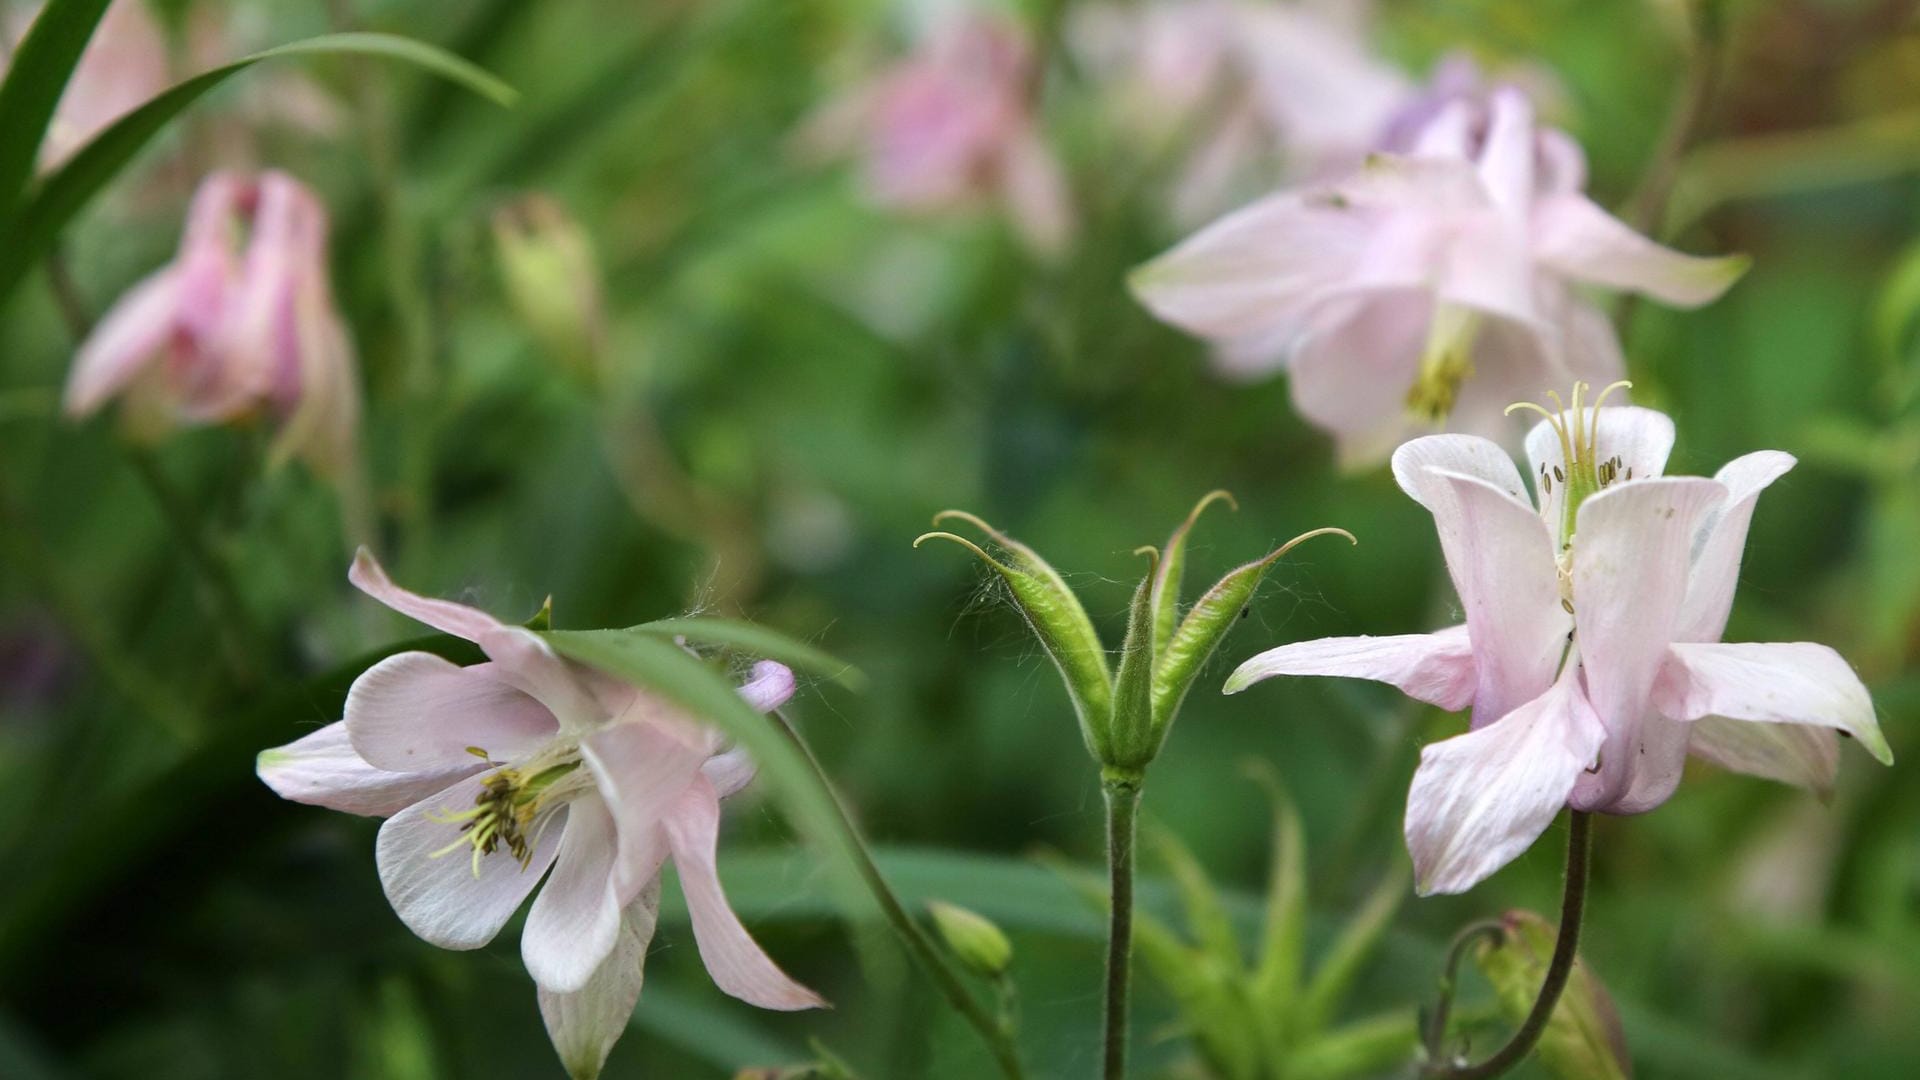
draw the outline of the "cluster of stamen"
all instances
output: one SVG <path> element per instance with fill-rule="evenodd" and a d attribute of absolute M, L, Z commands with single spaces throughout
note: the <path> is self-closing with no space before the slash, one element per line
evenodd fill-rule
<path fill-rule="evenodd" d="M 1478 316 L 1468 310 L 1444 305 L 1434 313 L 1427 344 L 1416 379 L 1408 391 L 1405 402 L 1410 412 L 1421 419 L 1436 424 L 1445 421 L 1455 407 L 1461 387 L 1475 372 L 1470 353 L 1478 325 Z"/>
<path fill-rule="evenodd" d="M 437 859 L 465 847 L 471 848 L 472 872 L 478 878 L 482 858 L 504 848 L 524 869 L 529 866 L 548 813 L 572 786 L 559 783 L 577 771 L 581 762 L 575 757 L 531 769 L 511 767 L 491 760 L 483 749 L 469 746 L 468 751 L 498 768 L 486 781 L 471 808 L 460 810 L 441 810 L 427 815 L 437 823 L 459 826 L 460 837 L 429 856 Z"/>
<path fill-rule="evenodd" d="M 1544 417 L 1558 436 L 1564 465 L 1541 465 L 1539 488 L 1543 512 L 1556 484 L 1562 487 L 1556 533 L 1560 542 L 1556 556 L 1562 607 L 1572 614 L 1572 561 L 1576 516 L 1581 501 L 1614 483 L 1633 479 L 1633 471 L 1617 454 L 1604 461 L 1597 461 L 1598 411 L 1613 390 L 1632 387 L 1630 381 L 1620 380 L 1602 389 L 1590 406 L 1583 406 L 1582 398 L 1591 388 L 1586 382 L 1575 382 L 1569 402 L 1564 403 L 1557 393 L 1549 390 L 1545 396 L 1555 406 L 1552 411 L 1534 402 L 1519 402 L 1508 406 L 1506 414 L 1529 409 Z"/>

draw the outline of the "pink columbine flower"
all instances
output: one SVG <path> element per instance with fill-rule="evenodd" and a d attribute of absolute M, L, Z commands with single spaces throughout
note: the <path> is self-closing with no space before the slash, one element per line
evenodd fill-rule
<path fill-rule="evenodd" d="M 1225 217 L 1136 272 L 1134 292 L 1157 316 L 1219 344 L 1222 365 L 1231 372 L 1257 377 L 1284 363 L 1296 406 L 1306 418 L 1332 433 L 1349 465 L 1379 460 L 1407 436 L 1441 427 L 1503 439 L 1518 433 L 1502 415 L 1506 402 L 1579 379 L 1609 383 L 1623 371 L 1619 343 L 1608 321 L 1575 285 L 1633 290 L 1670 304 L 1694 306 L 1718 297 L 1745 269 L 1743 257 L 1697 258 L 1671 251 L 1640 236 L 1584 196 L 1584 157 L 1565 134 L 1537 127 L 1528 97 L 1505 87 L 1483 102 L 1456 98 L 1421 128 L 1405 154 L 1376 154 L 1345 180 L 1279 192 Z"/>
<path fill-rule="evenodd" d="M 942 213 L 997 202 L 1003 206 L 1023 239 L 1039 255 L 1061 254 L 1071 238 L 1073 223 L 1064 175 L 1038 131 L 1032 108 L 1038 75 L 1026 34 L 1015 22 L 979 11 L 951 17 L 937 26 L 911 54 L 875 79 L 828 104 L 802 128 L 801 143 L 815 153 L 855 153 L 861 161 L 864 192 L 877 205 L 912 213 Z"/>
<path fill-rule="evenodd" d="M 1759 493 L 1795 464 L 1788 453 L 1759 450 L 1728 463 L 1713 478 L 1661 476 L 1675 433 L 1669 417 L 1640 407 L 1582 407 L 1577 387 L 1572 406 L 1536 426 L 1525 441 L 1536 494 L 1532 502 L 1510 456 L 1494 442 L 1461 434 L 1413 439 L 1393 454 L 1392 471 L 1403 489 L 1432 513 L 1466 622 L 1432 634 L 1324 639 L 1283 646 L 1247 660 L 1226 682 L 1229 694 L 1274 675 L 1330 675 L 1378 680 L 1446 710 L 1473 708 L 1470 732 L 1425 747 L 1411 788 L 1405 824 L 1421 893 L 1464 892 L 1524 851 L 1563 807 L 1628 815 L 1657 807 L 1674 792 L 1688 751 L 1731 769 L 1823 789 L 1831 786 L 1837 762 L 1836 730 L 1852 736 L 1884 764 L 1892 761 L 1868 692 L 1847 662 L 1823 644 L 1722 643 L 1748 527 Z"/>
<path fill-rule="evenodd" d="M 300 457 L 324 475 L 339 476 L 353 460 L 360 401 L 353 346 L 334 302 L 327 270 L 328 215 L 311 190 L 284 173 L 270 171 L 253 178 L 222 172 L 209 175 L 194 195 L 176 260 L 127 291 L 80 347 L 65 391 L 65 410 L 75 418 L 89 415 L 123 393 L 149 426 L 165 427 L 224 422 L 264 413 L 279 423 L 273 458 Z"/>
<path fill-rule="evenodd" d="M 823 1006 L 822 998 L 785 975 L 749 936 L 725 898 L 714 864 L 721 802 L 752 779 L 754 764 L 711 730 L 652 694 L 560 659 L 536 634 L 464 605 L 420 596 L 395 586 L 363 548 L 348 576 L 376 600 L 435 629 L 477 643 L 489 660 L 463 668 L 424 651 L 399 653 L 367 669 L 349 689 L 344 719 L 259 757 L 261 780 L 287 799 L 385 819 L 375 850 L 382 884 L 397 914 L 419 937 L 447 949 L 475 949 L 488 944 L 546 875 L 526 919 L 520 949 L 556 1049 L 574 1076 L 595 1076 L 629 1019 L 641 990 L 645 952 L 654 929 L 663 863 L 671 857 L 679 873 L 701 958 L 721 990 L 764 1009 L 792 1010 Z M 778 707 L 793 693 L 794 677 L 783 665 L 762 661 L 739 693 L 762 712 Z"/>

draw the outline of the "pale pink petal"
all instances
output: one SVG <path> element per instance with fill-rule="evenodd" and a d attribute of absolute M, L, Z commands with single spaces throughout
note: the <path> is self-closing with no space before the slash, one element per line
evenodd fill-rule
<path fill-rule="evenodd" d="M 1691 735 L 1690 749 L 1698 757 L 1729 770 L 1807 788 L 1825 798 L 1831 795 L 1838 768 L 1839 737 L 1833 728 L 1785 723 L 1759 723 L 1708 715 L 1689 724 Z"/>
<path fill-rule="evenodd" d="M 1260 653 L 1240 665 L 1227 680 L 1222 692 L 1232 695 L 1264 679 L 1276 676 L 1327 676 L 1370 679 L 1395 686 L 1413 698 L 1451 711 L 1463 709 L 1473 701 L 1476 683 L 1473 653 L 1465 625 L 1430 634 L 1330 638 L 1294 643 Z"/>
<path fill-rule="evenodd" d="M 700 775 L 701 766 L 708 756 L 704 748 L 679 737 L 666 725 L 642 721 L 618 723 L 584 740 L 580 748 L 618 829 L 619 852 L 614 871 L 614 886 L 621 897 L 631 896 L 655 874 L 665 854 L 658 842 L 658 832 L 665 816 Z"/>
<path fill-rule="evenodd" d="M 1524 93 L 1513 87 L 1502 87 L 1493 93 L 1489 106 L 1488 133 L 1478 160 L 1479 173 L 1492 202 L 1510 222 L 1523 227 L 1527 221 L 1535 196 L 1535 162 L 1536 146 L 1533 106 Z"/>
<path fill-rule="evenodd" d="M 1521 504 L 1526 504 L 1526 490 L 1512 458 L 1498 443 L 1482 436 L 1459 434 L 1440 434 L 1413 439 L 1400 446 L 1393 454 L 1391 468 L 1396 481 L 1404 492 L 1430 511 L 1437 513 L 1436 506 L 1451 510 L 1453 497 L 1449 484 L 1438 473 L 1445 472 L 1474 477 L 1493 485 Z"/>
<path fill-rule="evenodd" d="M 1503 447 L 1516 445 L 1519 425 L 1505 410 L 1515 401 L 1534 398 L 1543 386 L 1567 384 L 1570 380 L 1556 361 L 1550 344 L 1554 333 L 1535 321 L 1482 315 L 1472 345 L 1473 374 L 1462 383 L 1446 425 L 1450 430 L 1497 439 Z"/>
<path fill-rule="evenodd" d="M 1525 232 L 1520 226 L 1492 209 L 1455 214 L 1448 223 L 1448 236 L 1432 272 L 1432 284 L 1438 301 L 1546 329 L 1536 309 L 1537 275 Z"/>
<path fill-rule="evenodd" d="M 1605 809 L 1627 794 L 1641 755 L 1643 718 L 1651 712 L 1654 682 L 1672 641 L 1685 588 L 1691 539 L 1701 515 L 1726 495 L 1723 485 L 1697 476 L 1623 481 L 1587 498 L 1578 509 L 1573 558 L 1573 594 L 1579 650 L 1589 698 L 1608 733 L 1598 772 L 1581 778 L 1572 802 L 1578 809 Z"/>
<path fill-rule="evenodd" d="M 1661 805 L 1674 794 L 1683 775 L 1692 729 L 1691 724 L 1674 720 L 1650 711 L 1639 719 L 1633 742 L 1627 752 L 1631 757 L 1626 788 L 1623 793 L 1605 806 L 1606 812 L 1618 815 L 1643 813 Z"/>
<path fill-rule="evenodd" d="M 1478 730 L 1425 747 L 1410 790 L 1405 822 L 1406 839 L 1415 865 L 1417 889 L 1422 895 L 1464 892 L 1513 860 L 1541 834 L 1565 804 L 1577 777 L 1591 765 L 1605 734 L 1570 670 L 1542 695 Z"/>
<path fill-rule="evenodd" d="M 1705 517 L 1694 540 L 1693 564 L 1676 641 L 1717 641 L 1721 637 L 1731 610 L 1749 526 L 1760 492 L 1793 467 L 1797 460 L 1791 455 L 1777 451 L 1757 451 L 1731 461 L 1714 476 L 1728 488 L 1728 498 Z"/>
<path fill-rule="evenodd" d="M 559 656 L 535 633 L 522 627 L 501 625 L 481 631 L 475 641 L 495 663 L 499 679 L 513 685 L 539 701 L 551 712 L 564 732 L 580 735 L 606 718 L 599 701 L 589 687 L 584 674 Z"/>
<path fill-rule="evenodd" d="M 1623 480 L 1630 471 L 1635 481 L 1661 475 L 1676 437 L 1673 421 L 1664 413 L 1641 407 L 1611 405 L 1600 409 L 1582 408 L 1581 423 L 1591 432 L 1595 443 L 1594 459 L 1603 463 L 1618 456 Z M 1543 517 L 1559 528 L 1566 489 L 1566 463 L 1559 434 L 1548 420 L 1543 419 L 1531 429 L 1524 443 Z M 1560 412 L 1563 421 L 1570 421 L 1574 415 L 1569 411 Z M 1553 478 L 1551 484 L 1543 483 L 1542 475 Z M 1583 447 L 1575 452 L 1584 457 Z"/>
<path fill-rule="evenodd" d="M 739 695 L 755 710 L 764 713 L 770 712 L 784 705 L 794 694 L 796 687 L 795 675 L 786 665 L 771 661 L 763 660 L 754 663 L 750 679 L 738 688 Z"/>
<path fill-rule="evenodd" d="M 470 847 L 463 843 L 459 825 L 437 819 L 471 810 L 492 772 L 486 772 L 462 781 L 395 814 L 382 825 L 375 848 L 381 883 L 391 905 L 408 928 L 426 941 L 444 948 L 462 950 L 484 947 L 508 921 L 553 862 L 565 818 L 557 816 L 536 824 L 538 840 L 525 867 L 503 848 L 480 858 L 476 875 Z"/>
<path fill-rule="evenodd" d="M 496 664 L 461 667 L 429 652 L 404 652 L 385 658 L 363 672 L 351 686 L 345 704 L 343 722 L 356 752 L 372 766 L 396 772 L 418 772 L 467 767 L 484 760 L 471 751 L 483 750 L 487 758 L 499 762 L 516 760 L 559 733 L 555 719 L 541 703 L 502 680 Z"/>
<path fill-rule="evenodd" d="M 707 760 L 701 767 L 702 773 L 713 786 L 719 798 L 726 799 L 744 789 L 755 777 L 757 770 L 756 763 L 743 747 L 734 747 Z"/>
<path fill-rule="evenodd" d="M 63 407 L 69 417 L 88 417 L 160 358 L 175 332 L 179 301 L 178 272 L 170 268 L 155 273 L 126 292 L 99 322 L 78 350 L 65 389 Z"/>
<path fill-rule="evenodd" d="M 537 990 L 540 1009 L 555 1050 L 571 1078 L 582 1080 L 598 1077 L 611 1049 L 627 1028 L 642 991 L 645 956 L 656 926 L 660 884 L 656 879 L 623 912 L 613 948 L 583 988 L 573 993 L 557 993 L 542 987 Z"/>
<path fill-rule="evenodd" d="M 1585 154 L 1577 141 L 1562 131 L 1551 127 L 1539 129 L 1537 142 L 1539 175 L 1538 188 L 1542 196 L 1581 192 L 1586 188 L 1587 168 Z"/>
<path fill-rule="evenodd" d="M 1750 261 L 1746 256 L 1698 257 L 1682 254 L 1648 240 L 1582 195 L 1565 193 L 1542 200 L 1534 212 L 1533 228 L 1536 256 L 1544 265 L 1572 279 L 1616 289 L 1636 291 L 1674 306 L 1695 307 L 1718 298 L 1744 273 Z"/>
<path fill-rule="evenodd" d="M 344 720 L 318 729 L 285 746 L 260 752 L 255 768 L 260 779 L 282 798 L 355 814 L 386 817 L 440 791 L 466 775 L 486 767 L 479 760 L 470 758 L 459 766 L 416 772 L 393 772 L 371 766 L 353 749 Z"/>
<path fill-rule="evenodd" d="M 590 796 L 571 800 L 552 873 L 531 906 L 521 939 L 522 959 L 529 974 L 542 990 L 565 994 L 582 990 L 616 945 L 622 905 L 613 885 L 612 872 L 616 847 L 615 825 L 603 801 Z"/>
<path fill-rule="evenodd" d="M 1074 225 L 1070 194 L 1064 174 L 1052 153 L 1032 129 L 1023 129 L 1009 140 L 1001 162 L 1000 189 L 1009 214 L 1018 234 L 1035 254 L 1048 258 L 1059 257 L 1071 242 Z"/>
<path fill-rule="evenodd" d="M 444 633 L 477 642 L 481 634 L 503 625 L 490 615 L 469 606 L 419 595 L 396 586 L 368 549 L 362 546 L 357 552 L 349 573 L 349 581 L 362 591 L 392 609 Z"/>
<path fill-rule="evenodd" d="M 1400 442 L 1409 427 L 1405 396 L 1415 378 L 1432 311 L 1432 300 L 1421 290 L 1391 290 L 1340 300 L 1313 321 L 1313 329 L 1299 340 L 1289 362 L 1290 386 L 1295 406 L 1303 417 L 1340 438 L 1343 444 L 1364 445 L 1383 453 Z"/>
<path fill-rule="evenodd" d="M 1477 683 L 1472 724 L 1481 728 L 1546 691 L 1559 668 L 1572 621 L 1562 607 L 1552 540 L 1541 517 L 1511 492 L 1477 477 L 1429 467 L 1445 483 L 1429 486 L 1430 505 L 1446 559 L 1465 613 L 1474 651 Z"/>
<path fill-rule="evenodd" d="M 1448 158 L 1462 160 L 1470 159 L 1474 141 L 1475 111 L 1469 101 L 1456 99 L 1448 102 L 1415 134 L 1408 152 L 1410 156 Z"/>
<path fill-rule="evenodd" d="M 685 895 L 701 957 L 718 988 L 739 999 L 763 1008 L 786 1011 L 825 1006 L 825 1000 L 784 974 L 751 937 L 727 902 L 716 870 L 715 857 L 719 827 L 719 801 L 711 785 L 701 779 L 686 791 L 666 819 L 665 829 Z"/>
<path fill-rule="evenodd" d="M 1832 728 L 1855 738 L 1882 764 L 1892 764 L 1892 753 L 1879 727 L 1869 692 L 1849 664 L 1833 649 L 1816 643 L 1676 643 L 1667 652 L 1656 691 L 1655 705 L 1662 713 L 1683 721 L 1713 715 L 1741 721 L 1811 725 Z"/>
<path fill-rule="evenodd" d="M 1618 334 L 1610 317 L 1591 302 L 1562 288 L 1564 297 L 1555 321 L 1560 335 L 1559 366 L 1568 376 L 1558 385 L 1570 385 L 1575 378 L 1595 387 L 1605 387 L 1625 377 L 1627 369 Z M 1541 391 L 1550 387 L 1539 387 L 1528 400 L 1537 400 Z M 1615 394 L 1625 394 L 1624 387 Z"/>
<path fill-rule="evenodd" d="M 1289 156 L 1310 166 L 1356 153 L 1377 132 L 1412 91 L 1409 80 L 1367 46 L 1364 36 L 1319 15 L 1290 5 L 1238 5 L 1233 42 L 1252 71 L 1257 100 L 1272 125 L 1282 133 Z"/>

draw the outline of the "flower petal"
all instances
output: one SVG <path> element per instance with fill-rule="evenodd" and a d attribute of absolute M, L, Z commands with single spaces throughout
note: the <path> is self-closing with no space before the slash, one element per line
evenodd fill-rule
<path fill-rule="evenodd" d="M 1676 643 L 1667 652 L 1654 702 L 1663 714 L 1685 721 L 1713 715 L 1735 720 L 1811 725 L 1832 728 L 1854 737 L 1882 764 L 1892 764 L 1892 753 L 1878 725 L 1870 693 L 1850 666 L 1834 649 L 1815 643 Z"/>
<path fill-rule="evenodd" d="M 1586 499 L 1579 508 L 1573 550 L 1573 599 L 1578 647 L 1590 702 L 1609 734 L 1597 773 L 1582 777 L 1572 800 L 1578 810 L 1604 810 L 1628 793 L 1641 754 L 1642 722 L 1651 710 L 1650 695 L 1676 628 L 1687 576 L 1690 541 L 1701 515 L 1726 495 L 1723 485 L 1705 478 L 1677 477 L 1620 482 Z"/>
<path fill-rule="evenodd" d="M 394 772 L 370 766 L 354 749 L 344 721 L 336 721 L 282 747 L 262 751 L 257 758 L 256 773 L 278 795 L 289 800 L 367 816 L 389 816 L 441 790 L 470 773 L 485 768 L 482 762 L 470 757 L 458 766 L 424 771 Z"/>
<path fill-rule="evenodd" d="M 1839 754 L 1838 735 L 1833 728 L 1787 723 L 1760 723 L 1707 715 L 1691 723 L 1690 749 L 1695 755 L 1725 769 L 1807 788 L 1825 798 L 1830 797 L 1837 773 Z"/>
<path fill-rule="evenodd" d="M 1472 703 L 1475 689 L 1474 659 L 1465 625 L 1430 634 L 1340 637 L 1293 643 L 1263 652 L 1241 664 L 1228 679 L 1222 691 L 1230 695 L 1275 675 L 1312 675 L 1371 679 L 1393 685 L 1412 698 L 1452 711 L 1461 709 Z"/>
<path fill-rule="evenodd" d="M 616 945 L 622 906 L 613 887 L 612 875 L 616 845 L 615 825 L 603 800 L 589 796 L 571 801 L 552 873 L 531 906 L 521 939 L 522 958 L 529 974 L 542 990 L 567 993 L 582 990 Z"/>
<path fill-rule="evenodd" d="M 625 1031 L 642 991 L 646 953 L 656 925 L 660 886 L 656 879 L 623 911 L 614 947 L 582 988 L 574 993 L 558 993 L 542 987 L 538 991 L 540 1009 L 555 1050 L 573 1080 L 597 1078 L 611 1049 Z"/>
<path fill-rule="evenodd" d="M 1757 451 L 1731 461 L 1714 476 L 1729 489 L 1727 499 L 1704 518 L 1693 542 L 1692 569 L 1676 639 L 1686 641 L 1717 641 L 1723 634 L 1732 605 L 1748 529 L 1760 493 L 1797 463 L 1793 456 L 1779 451 Z"/>
<path fill-rule="evenodd" d="M 79 418 L 91 415 L 161 356 L 175 330 L 179 299 L 179 274 L 170 268 L 161 270 L 129 289 L 100 321 L 77 351 L 64 393 L 63 408 L 68 416 Z"/>
<path fill-rule="evenodd" d="M 1488 131 L 1478 162 L 1479 173 L 1492 202 L 1509 220 L 1519 224 L 1526 223 L 1535 195 L 1535 127 L 1532 103 L 1522 91 L 1510 86 L 1495 91 L 1489 104 Z"/>
<path fill-rule="evenodd" d="M 664 818 L 699 776 L 707 755 L 705 749 L 677 736 L 667 725 L 642 721 L 617 723 L 583 741 L 580 748 L 617 827 L 619 854 L 614 867 L 614 886 L 620 897 L 632 896 L 656 874 L 665 854 L 656 837 Z"/>
<path fill-rule="evenodd" d="M 1473 647 L 1477 682 L 1473 719 L 1475 728 L 1486 725 L 1544 692 L 1552 683 L 1566 645 L 1571 620 L 1562 607 L 1552 540 L 1542 519 L 1510 491 L 1474 476 L 1428 467 L 1429 474 L 1441 481 L 1426 488 L 1445 557 L 1464 610 Z"/>
<path fill-rule="evenodd" d="M 439 947 L 460 950 L 479 948 L 492 940 L 522 903 L 555 858 L 564 819 L 545 822 L 525 868 L 504 850 L 479 858 L 477 875 L 469 848 L 464 843 L 441 855 L 435 855 L 461 839 L 460 826 L 435 819 L 471 809 L 492 772 L 486 772 L 459 782 L 387 819 L 379 831 L 375 855 L 384 891 L 398 916 L 418 936 Z"/>
<path fill-rule="evenodd" d="M 1583 770 L 1591 765 L 1605 734 L 1570 670 L 1543 694 L 1482 728 L 1425 747 L 1409 795 L 1404 829 L 1416 869 L 1417 890 L 1423 895 L 1464 892 L 1522 853 L 1554 819 Z"/>
<path fill-rule="evenodd" d="M 351 684 L 345 704 L 343 722 L 357 753 L 375 768 L 404 773 L 463 768 L 478 764 L 472 749 L 481 749 L 494 761 L 516 760 L 558 733 L 553 717 L 541 703 L 502 680 L 495 663 L 461 667 L 429 652 L 406 652 L 387 657 L 366 670 Z"/>
<path fill-rule="evenodd" d="M 1010 217 L 1020 237 L 1035 254 L 1050 258 L 1062 254 L 1072 239 L 1074 221 L 1067 184 L 1058 162 L 1038 134 L 1029 128 L 1009 135 L 1000 165 L 1000 190 Z"/>
<path fill-rule="evenodd" d="M 1677 252 L 1647 239 L 1579 193 L 1568 192 L 1546 198 L 1535 208 L 1533 222 L 1535 254 L 1542 264 L 1572 279 L 1616 289 L 1636 291 L 1673 306 L 1696 307 L 1718 298 L 1743 274 L 1751 261 L 1747 256 L 1697 257 Z"/>
<path fill-rule="evenodd" d="M 785 704 L 794 694 L 796 687 L 794 673 L 786 665 L 762 659 L 754 664 L 750 679 L 738 688 L 739 694 L 754 710 L 767 714 Z"/>
<path fill-rule="evenodd" d="M 1603 462 L 1619 457 L 1623 478 L 1630 470 L 1635 480 L 1661 476 L 1673 445 L 1675 434 L 1674 422 L 1666 414 L 1650 409 L 1631 406 L 1609 406 L 1598 409 L 1582 408 L 1582 425 L 1593 437 L 1595 460 Z M 1564 479 L 1567 464 L 1560 437 L 1553 424 L 1543 419 L 1527 434 L 1525 447 L 1542 516 L 1558 528 L 1566 488 Z M 1571 419 L 1571 411 L 1561 411 L 1562 419 Z M 1550 485 L 1543 481 L 1543 476 L 1556 476 Z"/>
<path fill-rule="evenodd" d="M 588 684 L 585 674 L 560 657 L 534 633 L 522 627 L 502 625 L 484 630 L 474 640 L 493 661 L 500 679 L 513 685 L 545 706 L 557 721 L 562 731 L 574 734 L 584 733 L 608 718 L 600 702 Z"/>
<path fill-rule="evenodd" d="M 1631 764 L 1626 768 L 1627 780 L 1625 791 L 1605 806 L 1606 812 L 1618 815 L 1643 813 L 1659 807 L 1673 795 L 1684 773 L 1686 756 L 1690 745 L 1691 725 L 1650 712 L 1640 718 L 1625 752 Z"/>
<path fill-rule="evenodd" d="M 396 586 L 368 549 L 361 546 L 348 573 L 350 582 L 367 594 L 392 609 L 442 632 L 474 642 L 486 631 L 504 625 L 490 615 L 469 606 L 419 595 Z"/>
<path fill-rule="evenodd" d="M 1511 455 L 1497 443 L 1481 436 L 1458 434 L 1440 434 L 1413 439 L 1401 445 L 1393 454 L 1391 469 L 1402 491 L 1432 512 L 1436 503 L 1450 507 L 1453 502 L 1449 486 L 1436 473 L 1441 471 L 1476 477 L 1507 493 L 1522 504 L 1526 502 L 1525 489 Z"/>
<path fill-rule="evenodd" d="M 665 821 L 665 829 L 688 906 L 701 957 L 717 986 L 728 994 L 762 1008 L 786 1011 L 825 1006 L 825 1000 L 784 974 L 750 937 L 729 905 L 718 878 L 715 857 L 719 826 L 719 803 L 712 786 L 702 779 L 685 792 Z"/>
<path fill-rule="evenodd" d="M 743 789 L 754 779 L 758 766 L 743 747 L 736 747 L 711 757 L 701 766 L 701 772 L 714 787 L 718 798 L 725 800 Z"/>
<path fill-rule="evenodd" d="M 1431 298 L 1422 290 L 1393 290 L 1370 293 L 1329 304 L 1298 335 L 1288 366 L 1292 399 L 1301 415 L 1341 440 L 1344 458 L 1376 460 L 1400 442 L 1409 429 L 1405 397 L 1416 376 L 1433 309 Z"/>

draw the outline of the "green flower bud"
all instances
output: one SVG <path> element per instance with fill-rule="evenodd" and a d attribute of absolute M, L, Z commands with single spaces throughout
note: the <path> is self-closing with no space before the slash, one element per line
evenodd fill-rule
<path fill-rule="evenodd" d="M 1626 1080 L 1631 1074 L 1631 1062 L 1618 1012 L 1603 984 L 1577 957 L 1570 978 L 1537 1046 L 1540 1061 L 1555 1075 L 1566 1080 Z M 1502 916 L 1502 931 L 1497 940 L 1482 942 L 1474 951 L 1474 960 L 1496 991 L 1503 1011 L 1518 1024 L 1530 1011 L 1546 975 L 1555 945 L 1556 927 L 1535 913 L 1516 909 Z"/>
<path fill-rule="evenodd" d="M 974 973 L 989 978 L 996 978 L 1006 973 L 1013 958 L 1012 945 L 1002 931 L 988 919 L 970 910 L 941 901 L 930 901 L 928 907 L 936 929 L 950 952 Z"/>
<path fill-rule="evenodd" d="M 591 384 L 601 380 L 606 353 L 606 320 L 601 279 L 587 233 L 553 198 L 532 193 L 495 211 L 492 218 L 499 272 L 508 301 L 544 351 L 568 373 Z"/>
<path fill-rule="evenodd" d="M 1129 624 L 1114 685 L 1111 751 L 1102 761 L 1110 779 L 1137 784 L 1137 775 L 1154 758 L 1160 745 L 1153 724 L 1153 676 L 1155 663 L 1153 591 L 1157 577 L 1159 558 L 1157 550 L 1147 546 L 1134 553 L 1148 555 L 1152 565 L 1136 589 L 1130 609 Z"/>

